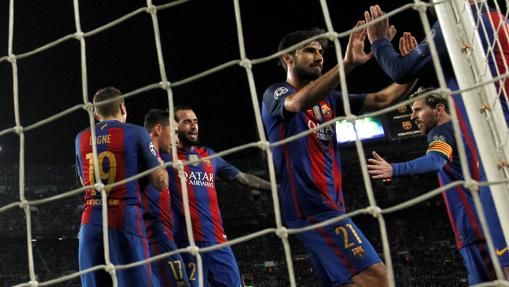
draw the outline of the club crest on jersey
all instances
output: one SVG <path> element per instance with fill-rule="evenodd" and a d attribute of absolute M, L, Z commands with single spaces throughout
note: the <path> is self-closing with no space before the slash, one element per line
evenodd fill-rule
<path fill-rule="evenodd" d="M 323 104 L 321 107 L 322 114 L 327 117 L 331 117 L 332 115 L 332 110 L 327 104 Z"/>
<path fill-rule="evenodd" d="M 200 165 L 199 159 L 200 159 L 198 155 L 196 154 L 190 154 L 189 157 L 189 161 L 197 161 L 191 164 L 192 166 L 196 166 Z"/>
<path fill-rule="evenodd" d="M 411 121 L 404 121 L 400 124 L 402 124 L 402 128 L 405 130 L 410 130 L 412 128 L 412 124 Z"/>
<path fill-rule="evenodd" d="M 359 246 L 352 249 L 351 248 L 352 253 L 357 259 L 361 259 L 365 257 L 366 253 L 363 247 L 361 246 Z"/>
<path fill-rule="evenodd" d="M 276 100 L 282 95 L 286 94 L 288 91 L 289 90 L 285 87 L 281 87 L 277 88 L 274 92 L 274 99 Z"/>
<path fill-rule="evenodd" d="M 149 144 L 149 148 L 151 152 L 154 156 L 157 156 L 157 151 L 156 153 L 152 140 Z"/>

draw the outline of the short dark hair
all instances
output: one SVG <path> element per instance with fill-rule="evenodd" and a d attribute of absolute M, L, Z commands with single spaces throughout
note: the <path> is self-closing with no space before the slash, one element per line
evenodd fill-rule
<path fill-rule="evenodd" d="M 307 30 L 302 30 L 291 32 L 284 36 L 279 42 L 278 51 L 281 51 L 287 48 L 305 40 L 325 33 L 326 31 L 320 28 L 314 28 Z M 321 45 L 324 50 L 328 47 L 328 40 L 325 38 L 320 38 L 316 40 Z M 286 69 L 286 63 L 285 65 L 282 55 L 279 59 L 281 65 Z M 296 50 L 292 50 L 290 54 L 295 54 Z"/>
<path fill-rule="evenodd" d="M 180 121 L 179 120 L 177 114 L 178 111 L 185 110 L 189 110 L 193 111 L 193 108 L 191 106 L 187 105 L 178 105 L 174 107 L 174 117 L 176 122 Z"/>
<path fill-rule="evenodd" d="M 449 108 L 447 98 L 438 93 L 432 93 L 427 96 L 424 99 L 425 104 L 431 107 L 432 108 L 436 108 L 439 104 L 443 105 L 447 113 L 449 113 Z M 435 90 L 435 88 L 431 87 L 419 87 L 416 92 L 411 95 L 410 98 L 414 98 L 425 93 Z"/>
<path fill-rule="evenodd" d="M 120 91 L 116 88 L 112 87 L 107 87 L 97 91 L 93 99 L 93 104 L 97 104 L 101 102 L 113 99 L 118 98 L 118 99 L 112 101 L 104 104 L 100 104 L 95 106 L 95 112 L 99 115 L 103 117 L 116 116 L 120 110 L 119 105 L 124 102 L 124 99 L 120 97 L 122 95 Z"/>
<path fill-rule="evenodd" d="M 156 124 L 162 124 L 160 125 L 165 126 L 169 125 L 169 112 L 164 110 L 155 109 L 151 109 L 145 116 L 144 125 L 145 129 L 150 133 L 154 126 L 158 125 Z"/>

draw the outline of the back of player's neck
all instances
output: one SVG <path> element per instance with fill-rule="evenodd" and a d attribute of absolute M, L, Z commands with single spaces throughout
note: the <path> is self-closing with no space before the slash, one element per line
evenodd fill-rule
<path fill-rule="evenodd" d="M 101 121 L 112 121 L 114 120 L 122 122 L 121 121 L 121 117 L 119 116 L 109 116 L 105 117 L 101 117 L 100 120 Z"/>

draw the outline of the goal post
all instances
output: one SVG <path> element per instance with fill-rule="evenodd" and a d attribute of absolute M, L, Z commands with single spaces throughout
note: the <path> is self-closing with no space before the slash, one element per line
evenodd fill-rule
<path fill-rule="evenodd" d="M 453 0 L 449 1 L 433 0 L 450 58 L 462 96 L 487 179 L 491 183 L 490 187 L 505 239 L 509 238 L 509 194 L 508 190 L 509 170 L 506 162 L 509 157 L 509 150 L 506 144 L 507 127 L 493 77 L 489 71 L 488 61 L 483 48 L 480 36 L 477 30 L 469 0 Z"/>

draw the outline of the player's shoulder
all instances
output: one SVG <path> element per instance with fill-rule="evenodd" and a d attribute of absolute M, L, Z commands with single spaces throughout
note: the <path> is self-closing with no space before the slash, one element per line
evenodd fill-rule
<path fill-rule="evenodd" d="M 292 87 L 292 86 L 285 82 L 279 82 L 281 83 L 276 83 L 271 85 L 265 90 L 263 98 L 264 98 L 264 102 L 266 100 L 277 100 L 278 98 L 287 94 L 290 94 L 295 92 L 295 88 Z"/>
<path fill-rule="evenodd" d="M 121 124 L 120 127 L 122 127 L 127 131 L 132 133 L 136 135 L 147 135 L 148 133 L 147 131 L 144 127 L 137 125 L 129 123 L 119 123 Z"/>
<path fill-rule="evenodd" d="M 429 132 L 428 136 L 428 140 L 431 141 L 437 141 L 450 142 L 454 137 L 454 136 L 452 124 L 449 120 L 449 122 L 443 124 L 435 127 Z"/>

